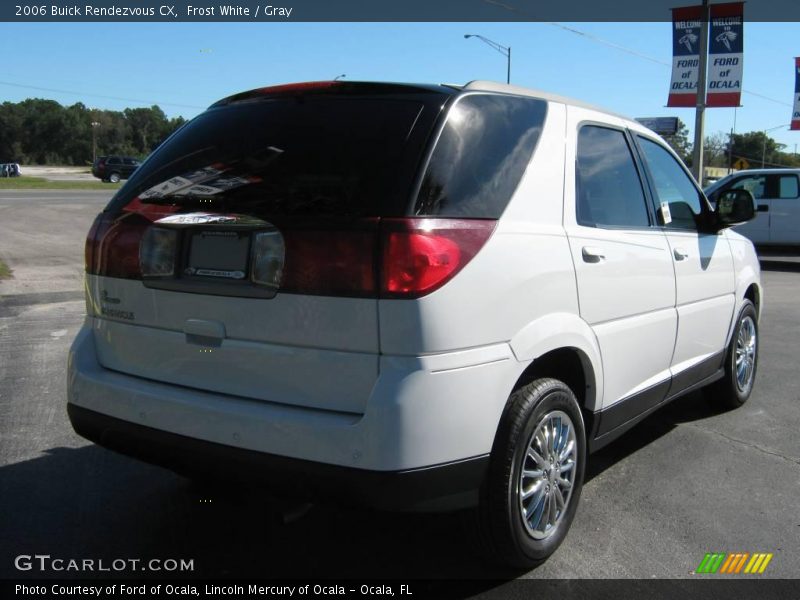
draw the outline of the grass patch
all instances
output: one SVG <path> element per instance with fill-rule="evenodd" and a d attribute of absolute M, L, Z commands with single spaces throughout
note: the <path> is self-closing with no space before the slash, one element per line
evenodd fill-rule
<path fill-rule="evenodd" d="M 38 189 L 71 190 L 75 189 L 92 190 L 101 190 L 114 191 L 121 187 L 122 182 L 116 184 L 103 182 L 99 180 L 93 181 L 55 181 L 37 177 L 22 176 L 11 178 L 0 178 L 0 190 L 7 189 Z"/>
<path fill-rule="evenodd" d="M 12 278 L 12 270 L 0 259 L 0 280 Z"/>

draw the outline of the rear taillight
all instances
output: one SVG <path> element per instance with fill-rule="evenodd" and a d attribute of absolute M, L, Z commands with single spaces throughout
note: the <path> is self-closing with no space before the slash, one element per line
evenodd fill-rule
<path fill-rule="evenodd" d="M 170 229 L 152 226 L 145 231 L 139 246 L 139 260 L 142 277 L 162 278 L 174 276 L 177 259 L 178 243 L 178 230 Z"/>
<path fill-rule="evenodd" d="M 369 219 L 349 227 L 321 230 L 317 228 L 299 228 L 292 226 L 282 230 L 285 243 L 285 262 L 279 291 L 303 294 L 343 296 L 372 297 L 377 296 L 377 285 L 375 264 L 377 243 L 377 219 Z"/>
<path fill-rule="evenodd" d="M 392 298 L 416 298 L 435 291 L 456 275 L 477 253 L 493 232 L 496 221 L 490 220 L 404 218 L 382 220 L 382 231 L 381 296 Z"/>
<path fill-rule="evenodd" d="M 277 292 L 280 286 L 282 279 L 285 260 L 285 246 L 283 237 L 277 229 L 273 228 L 253 235 L 250 257 L 250 279 L 254 284 L 269 288 Z"/>
<path fill-rule="evenodd" d="M 100 213 L 93 224 L 86 241 L 85 250 L 86 272 L 90 274 L 121 278 L 136 279 L 141 277 L 139 249 L 142 237 L 151 222 L 140 215 L 129 213 L 115 217 L 105 213 Z"/>
<path fill-rule="evenodd" d="M 496 225 L 496 220 L 430 218 L 375 218 L 355 221 L 345 226 L 325 226 L 291 223 L 279 225 L 275 231 L 254 234 L 248 278 L 258 285 L 278 288 L 280 292 L 317 295 L 383 298 L 417 298 L 437 290 L 456 275 L 477 253 L 490 237 Z M 86 239 L 86 271 L 90 274 L 131 279 L 148 278 L 177 276 L 176 263 L 181 252 L 177 236 L 151 227 L 152 219 L 134 212 L 115 217 L 105 213 L 98 215 Z"/>

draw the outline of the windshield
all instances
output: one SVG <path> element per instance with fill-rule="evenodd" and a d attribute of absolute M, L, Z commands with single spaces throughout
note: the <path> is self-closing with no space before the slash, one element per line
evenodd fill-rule
<path fill-rule="evenodd" d="M 715 191 L 730 181 L 733 175 L 728 175 L 712 183 L 704 188 L 704 192 L 707 197 Z"/>

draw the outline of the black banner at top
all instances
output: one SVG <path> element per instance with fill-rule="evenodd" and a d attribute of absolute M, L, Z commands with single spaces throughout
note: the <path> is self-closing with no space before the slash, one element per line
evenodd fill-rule
<path fill-rule="evenodd" d="M 592 21 L 623 22 L 668 21 L 671 17 L 671 11 L 681 0 L 572 0 L 565 2 L 554 0 L 243 0 L 220 1 L 198 0 L 11 0 L 0 3 L 0 21 L 13 22 L 307 22 L 502 22 Z M 800 3 L 796 0 L 754 0 L 748 3 L 748 21 L 800 21 Z"/>

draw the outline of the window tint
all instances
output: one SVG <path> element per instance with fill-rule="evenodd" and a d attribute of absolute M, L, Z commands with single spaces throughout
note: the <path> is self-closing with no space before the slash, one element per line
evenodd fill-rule
<path fill-rule="evenodd" d="M 751 192 L 755 200 L 763 199 L 766 194 L 766 181 L 767 179 L 765 175 L 759 175 L 757 176 L 746 177 L 738 180 L 732 185 L 730 189 L 744 189 Z"/>
<path fill-rule="evenodd" d="M 577 177 L 577 220 L 580 225 L 597 226 L 647 227 L 650 223 L 641 182 L 628 144 L 622 131 L 594 126 L 585 126 L 580 129 L 578 140 L 576 173 Z"/>
<path fill-rule="evenodd" d="M 468 95 L 459 100 L 451 109 L 426 171 L 414 210 L 414 214 L 456 217 L 477 217 L 496 218 L 500 216 L 514 192 L 530 160 L 540 135 L 546 112 L 546 102 L 537 99 L 489 95 Z"/>
<path fill-rule="evenodd" d="M 798 179 L 795 175 L 779 176 L 779 183 L 778 198 L 783 199 L 793 199 L 797 198 L 799 194 L 798 185 Z"/>
<path fill-rule="evenodd" d="M 672 155 L 665 149 L 658 144 L 647 139 L 638 137 L 651 175 L 657 203 L 668 203 L 671 220 L 665 227 L 679 229 L 697 229 L 703 213 L 701 196 L 690 177 Z"/>
<path fill-rule="evenodd" d="M 134 159 L 126 158 L 124 159 L 123 160 L 124 164 L 127 165 L 134 166 L 138 164 L 138 161 Z"/>
<path fill-rule="evenodd" d="M 107 164 L 113 165 L 117 165 L 121 164 L 121 163 L 120 159 L 116 157 L 112 157 L 107 160 Z"/>
<path fill-rule="evenodd" d="M 121 208 L 137 198 L 144 203 L 177 204 L 182 207 L 213 211 L 240 212 L 266 218 L 271 216 L 344 217 L 398 216 L 407 213 L 413 177 L 437 113 L 446 96 L 436 93 L 409 96 L 299 96 L 241 102 L 210 109 L 179 130 L 141 165 L 108 207 L 112 210 Z"/>

